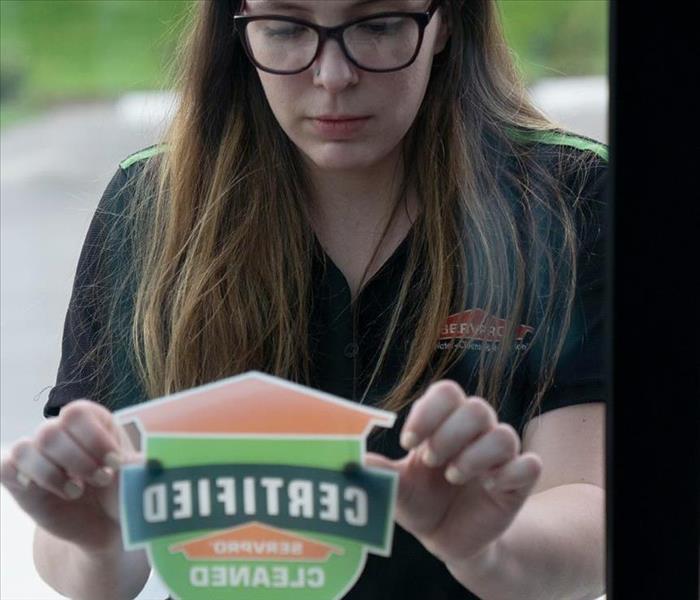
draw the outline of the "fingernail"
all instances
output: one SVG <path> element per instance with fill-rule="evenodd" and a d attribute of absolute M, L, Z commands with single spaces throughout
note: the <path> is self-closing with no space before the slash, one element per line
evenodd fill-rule
<path fill-rule="evenodd" d="M 108 485 L 112 481 L 112 477 L 114 472 L 110 467 L 104 467 L 97 469 L 91 477 L 91 481 L 95 484 L 99 486 L 104 487 Z"/>
<path fill-rule="evenodd" d="M 488 477 L 481 482 L 483 486 L 486 490 L 490 490 L 494 488 L 496 483 L 494 478 Z"/>
<path fill-rule="evenodd" d="M 410 431 L 404 431 L 401 436 L 400 442 L 402 447 L 407 450 L 408 450 L 416 446 L 418 442 L 418 438 L 416 434 Z"/>
<path fill-rule="evenodd" d="M 63 490 L 66 496 L 70 499 L 76 499 L 82 495 L 83 491 L 82 487 L 73 481 L 69 481 L 64 485 Z"/>
<path fill-rule="evenodd" d="M 439 461 L 437 455 L 429 448 L 425 448 L 423 455 L 423 461 L 427 466 L 434 467 L 439 465 Z"/>
<path fill-rule="evenodd" d="M 17 471 L 16 479 L 24 488 L 28 488 L 31 483 L 31 480 L 27 475 L 20 471 Z"/>
<path fill-rule="evenodd" d="M 454 466 L 449 466 L 445 473 L 445 478 L 450 482 L 454 484 L 463 484 L 467 479 L 465 475 Z"/>
<path fill-rule="evenodd" d="M 113 451 L 109 451 L 104 457 L 103 462 L 108 466 L 115 470 L 119 469 L 121 465 L 121 460 L 119 455 Z"/>

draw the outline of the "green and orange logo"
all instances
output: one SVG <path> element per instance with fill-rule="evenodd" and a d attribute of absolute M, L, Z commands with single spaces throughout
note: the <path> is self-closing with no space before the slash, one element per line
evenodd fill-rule
<path fill-rule="evenodd" d="M 374 426 L 392 427 L 395 414 L 360 405 L 262 373 L 251 372 L 116 412 L 119 423 L 137 427 L 147 463 L 122 469 L 120 486 L 123 537 L 126 549 L 147 548 L 151 563 L 175 599 L 197 600 L 239 597 L 249 600 L 336 600 L 351 589 L 364 568 L 367 552 L 389 557 L 392 543 L 397 474 L 385 470 L 363 467 L 366 437 Z"/>

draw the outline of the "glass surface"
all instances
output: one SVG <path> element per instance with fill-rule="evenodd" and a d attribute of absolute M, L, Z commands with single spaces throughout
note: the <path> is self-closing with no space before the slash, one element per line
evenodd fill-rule
<path fill-rule="evenodd" d="M 0 0 L 0 269 L 2 358 L 0 368 L 0 438 L 4 449 L 33 432 L 43 420 L 40 410 L 55 379 L 61 352 L 61 333 L 81 245 L 98 201 L 121 159 L 156 142 L 175 105 L 165 67 L 175 55 L 176 42 L 191 6 L 201 4 L 193 0 L 160 0 L 151 2 L 127 0 Z M 511 47 L 540 107 L 568 130 L 606 141 L 608 0 L 497 0 Z M 61 599 L 34 571 L 31 542 L 34 523 L 2 488 L 0 492 L 0 597 L 16 600 Z M 152 588 L 158 578 L 153 576 L 138 598 L 148 600 L 167 597 L 165 587 Z"/>

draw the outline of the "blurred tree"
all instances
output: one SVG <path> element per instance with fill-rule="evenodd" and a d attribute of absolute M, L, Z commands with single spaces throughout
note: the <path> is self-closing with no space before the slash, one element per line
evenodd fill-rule
<path fill-rule="evenodd" d="M 5 124 L 24 114 L 60 101 L 112 97 L 126 90 L 159 88 L 165 85 L 165 67 L 173 51 L 186 13 L 192 2 L 188 0 L 161 0 L 153 1 L 131 0 L 0 0 L 0 70 L 3 86 L 10 80 L 16 83 L 11 94 L 4 94 L 0 106 L 0 123 Z"/>
<path fill-rule="evenodd" d="M 20 115 L 39 109 L 58 101 L 111 97 L 128 90 L 161 88 L 167 84 L 165 67 L 172 54 L 192 0 L 0 0 L 0 126 Z M 542 76 L 601 74 L 606 72 L 607 40 L 607 0 L 498 0 L 507 36 L 528 83 Z"/>
<path fill-rule="evenodd" d="M 607 73 L 608 19 L 608 0 L 498 0 L 508 41 L 516 55 L 524 76 L 530 83 L 542 77 L 593 75 L 603 75 Z"/>

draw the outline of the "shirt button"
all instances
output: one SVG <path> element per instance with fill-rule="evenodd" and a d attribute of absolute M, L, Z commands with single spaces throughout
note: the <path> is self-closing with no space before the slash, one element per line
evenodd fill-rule
<path fill-rule="evenodd" d="M 358 344 L 354 343 L 348 343 L 344 349 L 344 356 L 351 359 L 356 357 L 359 349 Z"/>

